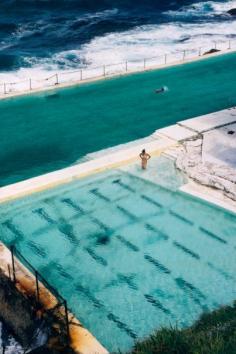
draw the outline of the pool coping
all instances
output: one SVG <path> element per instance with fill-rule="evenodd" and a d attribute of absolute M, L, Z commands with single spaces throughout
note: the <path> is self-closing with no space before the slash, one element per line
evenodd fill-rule
<path fill-rule="evenodd" d="M 139 73 L 142 73 L 151 71 L 162 70 L 166 68 L 169 68 L 187 64 L 190 63 L 208 59 L 214 57 L 221 56 L 229 54 L 236 53 L 236 49 L 228 49 L 224 50 L 220 50 L 216 52 L 208 54 L 202 54 L 202 55 L 190 58 L 186 58 L 181 60 L 174 61 L 171 63 L 157 65 L 151 66 L 147 68 L 143 68 L 136 70 L 119 73 L 110 74 L 106 76 L 98 76 L 98 77 L 81 80 L 76 80 L 72 82 L 67 82 L 56 84 L 53 86 L 48 86 L 34 89 L 30 90 L 23 90 L 19 92 L 16 92 L 4 94 L 0 94 L 0 100 L 5 100 L 11 98 L 30 95 L 37 93 L 50 91 L 65 88 L 76 87 L 84 84 L 91 83 L 95 83 L 99 81 L 103 81 L 111 79 L 123 77 Z"/>
<path fill-rule="evenodd" d="M 224 209 L 231 213 L 231 214 L 236 215 L 236 202 L 235 205 L 231 204 L 226 198 L 220 198 L 217 192 L 218 191 L 209 191 L 209 187 L 204 186 L 197 183 L 193 181 L 190 181 L 190 182 L 184 185 L 179 188 L 180 191 L 197 199 L 203 200 L 218 207 L 222 209 Z"/>
<path fill-rule="evenodd" d="M 127 148 L 125 143 L 123 149 L 114 152 L 92 160 L 80 163 L 76 165 L 35 177 L 0 188 L 0 204 L 20 198 L 29 195 L 59 186 L 73 181 L 82 178 L 124 165 L 136 161 L 142 149 L 145 149 L 154 156 L 158 156 L 167 148 L 176 144 L 175 140 L 163 136 L 163 137 L 156 136 L 147 143 L 140 143 L 135 146 Z"/>

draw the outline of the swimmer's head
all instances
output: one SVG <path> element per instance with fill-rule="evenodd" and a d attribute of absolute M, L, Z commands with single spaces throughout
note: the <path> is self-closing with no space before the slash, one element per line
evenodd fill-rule
<path fill-rule="evenodd" d="M 142 154 L 145 154 L 146 152 L 146 150 L 144 148 L 142 151 Z"/>

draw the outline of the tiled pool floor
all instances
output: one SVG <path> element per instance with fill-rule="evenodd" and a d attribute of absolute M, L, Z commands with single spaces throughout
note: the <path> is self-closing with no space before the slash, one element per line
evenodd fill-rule
<path fill-rule="evenodd" d="M 235 299 L 236 241 L 236 225 L 235 216 L 208 204 L 187 197 L 183 194 L 153 183 L 137 176 L 137 169 L 132 166 L 127 169 L 107 172 L 45 193 L 35 195 L 1 207 L 0 225 L 1 239 L 9 245 L 14 243 L 18 249 L 68 301 L 70 308 L 86 327 L 111 351 L 116 352 L 120 349 L 125 351 L 131 348 L 135 340 L 142 338 L 161 326 L 170 324 L 184 326 L 192 323 L 202 311 L 213 309 L 221 304 L 229 303 Z"/>

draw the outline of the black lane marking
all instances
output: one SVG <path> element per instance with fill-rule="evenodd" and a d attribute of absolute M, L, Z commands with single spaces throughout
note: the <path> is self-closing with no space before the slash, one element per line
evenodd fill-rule
<path fill-rule="evenodd" d="M 133 214 L 128 211 L 124 208 L 118 205 L 117 208 L 118 209 L 132 220 L 136 221 L 138 218 Z"/>
<path fill-rule="evenodd" d="M 107 202 L 111 202 L 111 200 L 107 197 L 103 195 L 103 194 L 99 192 L 98 188 L 94 188 L 96 189 L 92 189 L 91 188 L 90 193 L 103 200 Z"/>
<path fill-rule="evenodd" d="M 190 283 L 181 278 L 176 278 L 175 280 L 180 289 L 188 294 L 193 301 L 195 303 L 199 306 L 200 306 L 203 311 L 208 311 L 208 306 L 201 302 L 206 300 L 206 299 L 205 295 L 198 289 L 195 287 Z"/>
<path fill-rule="evenodd" d="M 73 278 L 69 273 L 65 271 L 61 265 L 57 264 L 55 264 L 55 267 L 59 274 L 63 277 L 67 279 L 73 280 Z"/>
<path fill-rule="evenodd" d="M 159 309 L 165 313 L 166 314 L 171 315 L 171 314 L 170 310 L 163 306 L 159 300 L 155 299 L 152 295 L 148 294 L 144 294 L 144 296 L 149 303 L 151 303 L 151 305 Z"/>
<path fill-rule="evenodd" d="M 172 272 L 157 260 L 150 256 L 145 254 L 144 257 L 144 258 L 152 264 L 159 270 L 166 274 L 170 274 Z"/>
<path fill-rule="evenodd" d="M 198 289 L 190 283 L 183 279 L 184 278 L 179 277 L 177 278 L 175 278 L 175 280 L 178 286 L 182 289 L 182 288 L 186 288 L 190 290 L 195 293 L 198 297 L 205 300 L 206 298 L 204 294 Z"/>
<path fill-rule="evenodd" d="M 190 220 L 179 214 L 171 210 L 170 209 L 169 213 L 182 221 L 192 226 L 195 224 Z"/>
<path fill-rule="evenodd" d="M 107 316 L 107 317 L 109 320 L 114 322 L 115 324 L 116 322 L 117 327 L 120 328 L 120 329 L 125 331 L 131 338 L 136 339 L 137 337 L 136 333 L 132 330 L 124 323 L 115 315 L 113 313 L 109 313 Z"/>
<path fill-rule="evenodd" d="M 111 228 L 110 228 L 101 221 L 96 218 L 97 217 L 92 216 L 90 217 L 92 221 L 107 233 L 111 233 L 112 232 Z"/>
<path fill-rule="evenodd" d="M 75 286 L 75 289 L 84 294 L 88 299 L 94 306 L 96 308 L 102 309 L 104 312 L 108 312 L 107 311 L 106 307 L 103 305 L 101 301 L 94 297 L 88 289 L 81 285 L 82 284 L 77 283 Z M 107 313 L 107 318 L 111 321 L 113 321 L 117 326 L 119 328 L 127 333 L 131 338 L 136 339 L 137 337 L 137 335 L 124 323 L 115 315 L 113 313 L 109 312 L 110 313 Z"/>
<path fill-rule="evenodd" d="M 138 290 L 137 286 L 133 280 L 133 279 L 135 275 L 128 275 L 120 273 L 117 274 L 117 275 L 120 282 L 121 283 L 126 283 L 130 288 L 134 290 Z"/>
<path fill-rule="evenodd" d="M 165 240 L 168 240 L 169 238 L 170 237 L 158 229 L 154 227 L 148 223 L 146 223 L 145 226 L 148 230 L 153 231 L 153 232 L 158 234 L 158 236 L 159 236 Z"/>
<path fill-rule="evenodd" d="M 218 241 L 224 244 L 227 244 L 227 241 L 221 238 L 208 230 L 202 227 L 199 227 L 200 230 L 213 239 Z"/>
<path fill-rule="evenodd" d="M 82 293 L 93 303 L 94 307 L 99 308 L 104 308 L 104 305 L 97 299 L 92 295 L 88 288 L 86 288 L 80 284 L 78 282 L 75 286 L 75 289 Z"/>
<path fill-rule="evenodd" d="M 16 240 L 20 240 L 24 238 L 24 234 L 16 227 L 17 226 L 13 224 L 11 220 L 8 220 L 4 222 L 3 221 L 2 225 L 9 229 L 15 236 L 16 238 Z"/>
<path fill-rule="evenodd" d="M 87 247 L 85 249 L 87 252 L 95 261 L 104 266 L 107 266 L 107 261 L 102 257 L 96 254 L 91 248 Z"/>
<path fill-rule="evenodd" d="M 71 207 L 75 210 L 82 214 L 84 214 L 84 210 L 79 206 L 81 205 L 76 204 L 74 201 L 69 198 L 65 198 L 60 201 L 65 204 L 66 204 Z"/>
<path fill-rule="evenodd" d="M 234 280 L 234 278 L 229 274 L 220 268 L 217 267 L 210 262 L 207 262 L 207 264 L 210 268 L 214 270 L 220 274 L 226 279 L 229 280 L 229 279 Z"/>
<path fill-rule="evenodd" d="M 118 180 L 113 180 L 112 183 L 120 185 L 121 187 L 129 191 L 134 193 L 136 192 L 135 189 L 134 189 L 120 180 L 121 179 L 116 179 Z"/>
<path fill-rule="evenodd" d="M 62 225 L 58 225 L 58 230 L 63 234 L 68 237 L 69 241 L 74 245 L 74 244 L 79 245 L 80 243 L 80 242 L 77 238 L 73 231 L 73 229 L 72 225 L 68 224 L 60 224 Z"/>
<path fill-rule="evenodd" d="M 156 206 L 160 208 L 163 208 L 163 205 L 162 205 L 156 201 L 149 197 L 145 195 L 141 195 L 141 198 Z"/>
<path fill-rule="evenodd" d="M 53 225 L 57 224 L 55 220 L 51 218 L 47 212 L 42 208 L 37 208 L 39 209 L 36 209 L 32 211 L 34 214 L 38 214 L 41 218 L 45 220 L 50 224 L 55 224 Z"/>
<path fill-rule="evenodd" d="M 139 250 L 139 248 L 135 245 L 129 241 L 127 240 L 123 237 L 119 235 L 117 235 L 116 238 L 123 244 L 131 250 L 135 252 L 138 252 Z"/>
<path fill-rule="evenodd" d="M 200 258 L 200 256 L 196 253 L 192 251 L 183 245 L 179 243 L 176 241 L 173 242 L 173 243 L 176 247 L 180 249 L 185 253 L 189 255 L 194 258 L 199 260 Z"/>
<path fill-rule="evenodd" d="M 34 243 L 33 241 L 28 241 L 27 244 L 30 249 L 37 255 L 39 255 L 39 256 L 44 258 L 45 256 L 46 258 L 47 253 L 43 247 Z"/>

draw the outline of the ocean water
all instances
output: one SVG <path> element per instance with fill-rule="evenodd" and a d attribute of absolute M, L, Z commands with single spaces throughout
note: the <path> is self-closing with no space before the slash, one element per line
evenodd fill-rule
<path fill-rule="evenodd" d="M 155 56 L 188 48 L 197 48 L 218 41 L 234 39 L 236 35 L 236 22 L 234 17 L 227 14 L 227 10 L 236 6 L 236 0 L 203 1 L 179 0 L 137 1 L 109 0 L 88 1 L 80 0 L 20 0 L 2 0 L 0 6 L 0 81 L 16 81 L 30 76 L 39 78 L 47 76 L 49 71 L 59 70 L 64 71 L 69 69 L 87 66 L 93 66 L 121 62 L 129 60 Z"/>

